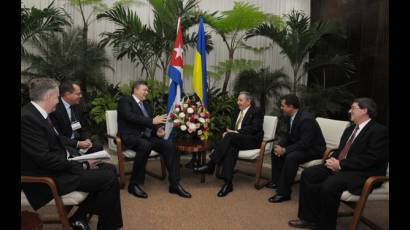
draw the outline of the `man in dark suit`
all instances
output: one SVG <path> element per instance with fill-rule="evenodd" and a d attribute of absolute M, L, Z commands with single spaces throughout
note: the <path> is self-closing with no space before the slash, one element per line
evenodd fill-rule
<path fill-rule="evenodd" d="M 165 133 L 164 128 L 160 125 L 166 122 L 166 115 L 160 115 L 153 117 L 150 105 L 145 101 L 148 94 L 148 87 L 146 81 L 137 81 L 133 88 L 132 95 L 123 97 L 118 101 L 118 132 L 126 149 L 131 149 L 135 151 L 136 155 L 134 161 L 133 170 L 128 188 L 128 192 L 140 198 L 148 198 L 147 193 L 139 186 L 144 183 L 145 177 L 145 168 L 149 154 L 153 150 L 157 151 L 164 159 L 168 173 L 169 185 L 169 193 L 175 193 L 184 198 L 190 198 L 191 194 L 185 190 L 179 183 L 180 179 L 179 164 L 177 160 L 177 153 L 175 145 L 171 142 L 163 139 Z"/>
<path fill-rule="evenodd" d="M 368 177 L 385 175 L 388 163 L 389 156 L 388 147 L 389 138 L 387 129 L 373 120 L 376 114 L 376 104 L 371 98 L 359 98 L 354 100 L 349 111 L 351 120 L 355 124 L 345 129 L 341 138 L 339 148 L 326 160 L 324 164 L 313 166 L 304 170 L 301 177 L 298 215 L 299 219 L 289 221 L 290 226 L 298 228 L 310 228 L 331 230 L 336 228 L 336 219 L 342 193 L 347 190 L 353 194 L 360 195 L 364 183 Z"/>
<path fill-rule="evenodd" d="M 221 142 L 216 145 L 215 150 L 210 156 L 211 160 L 206 164 L 202 166 L 193 168 L 195 172 L 206 173 L 212 174 L 216 164 L 222 164 L 223 168 L 223 175 L 225 183 L 217 194 L 219 197 L 223 197 L 233 190 L 233 186 L 232 182 L 234 169 L 238 156 L 239 150 L 246 150 L 259 148 L 263 138 L 263 115 L 255 107 L 251 105 L 251 95 L 247 92 L 240 92 L 240 93 L 237 99 L 238 109 L 234 111 L 231 126 L 223 134 Z"/>
<path fill-rule="evenodd" d="M 84 154 L 91 153 L 103 150 L 103 147 L 100 145 L 94 145 L 89 138 L 89 134 L 83 126 L 82 117 L 80 111 L 79 105 L 81 96 L 81 90 L 79 85 L 70 81 L 66 81 L 61 84 L 60 89 L 60 94 L 62 95 L 59 102 L 56 107 L 55 111 L 50 114 L 50 117 L 52 121 L 54 126 L 62 137 L 63 142 L 66 146 L 71 151 L 75 150 L 80 155 Z"/>
<path fill-rule="evenodd" d="M 21 174 L 29 176 L 48 176 L 54 179 L 58 187 L 59 195 L 64 195 L 74 191 L 88 192 L 87 198 L 80 204 L 78 209 L 70 218 L 70 223 L 73 229 L 90 229 L 85 216 L 90 213 L 99 215 L 97 229 L 104 229 L 111 230 L 121 228 L 123 224 L 122 220 L 119 187 L 119 183 L 113 165 L 108 169 L 100 169 L 95 161 L 90 161 L 83 163 L 67 160 L 73 156 L 65 149 L 56 129 L 53 126 L 49 118 L 48 114 L 52 112 L 58 102 L 59 91 L 57 82 L 51 79 L 45 78 L 38 78 L 30 81 L 30 96 L 31 102 L 23 107 L 21 113 Z M 45 184 L 29 183 L 23 183 L 22 188 L 26 195 L 32 207 L 36 210 L 48 203 L 53 198 L 50 190 Z"/>
<path fill-rule="evenodd" d="M 281 100 L 281 109 L 285 115 L 290 118 L 288 122 L 288 131 L 279 142 L 279 144 L 274 146 L 274 150 L 272 154 L 272 182 L 266 186 L 277 190 L 275 195 L 269 198 L 269 202 L 276 203 L 290 200 L 291 188 L 300 163 L 301 164 L 316 159 L 320 159 L 325 151 L 326 147 L 326 144 L 321 130 L 313 115 L 307 111 L 300 109 L 300 105 L 298 97 L 295 95 L 290 94 L 282 97 Z"/>

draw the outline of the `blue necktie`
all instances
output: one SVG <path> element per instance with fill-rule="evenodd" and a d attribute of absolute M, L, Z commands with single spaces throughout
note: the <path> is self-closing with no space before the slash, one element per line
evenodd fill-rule
<path fill-rule="evenodd" d="M 148 113 L 145 108 L 142 101 L 141 101 L 138 103 L 141 110 L 144 116 L 148 118 L 149 117 Z M 148 128 L 145 128 L 144 133 L 145 136 L 149 138 L 151 135 L 152 129 Z"/>

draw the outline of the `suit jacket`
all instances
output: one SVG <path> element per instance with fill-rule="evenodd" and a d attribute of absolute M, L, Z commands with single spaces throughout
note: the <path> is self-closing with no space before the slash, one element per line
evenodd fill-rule
<path fill-rule="evenodd" d="M 136 142 L 136 138 L 142 138 L 146 128 L 151 128 L 152 130 L 151 136 L 156 135 L 155 130 L 157 127 L 153 125 L 152 120 L 153 116 L 151 106 L 145 101 L 143 102 L 144 106 L 148 113 L 149 117 L 144 116 L 142 111 L 137 103 L 132 96 L 125 96 L 119 99 L 117 111 L 118 132 L 120 136 L 125 147 L 129 149 L 133 147 Z"/>
<path fill-rule="evenodd" d="M 386 175 L 387 166 L 389 159 L 389 138 L 387 128 L 379 124 L 372 119 L 360 132 L 351 145 L 345 159 L 340 161 L 341 171 L 339 172 L 351 178 L 348 190 L 353 193 L 359 194 L 366 179 L 371 176 L 382 176 Z M 352 125 L 345 130 L 341 138 L 339 148 L 334 152 L 333 156 L 337 158 L 343 148 L 346 144 L 356 125 Z"/>
<path fill-rule="evenodd" d="M 34 176 L 47 176 L 51 177 L 55 180 L 60 196 L 74 191 L 78 186 L 80 177 L 84 171 L 81 163 L 67 160 L 66 150 L 59 136 L 48 122 L 34 106 L 31 102 L 22 107 L 21 116 L 21 175 Z M 50 189 L 45 184 L 29 183 L 23 183 L 22 188 L 26 195 L 28 200 L 33 208 L 37 209 L 49 202 L 53 198 Z"/>
<path fill-rule="evenodd" d="M 247 135 L 254 137 L 260 143 L 263 139 L 264 134 L 263 127 L 263 120 L 264 118 L 262 113 L 257 109 L 253 106 L 250 106 L 242 121 L 241 127 L 238 131 L 240 134 Z M 235 129 L 235 125 L 239 115 L 240 111 L 241 110 L 238 109 L 234 110 L 233 115 L 231 119 L 231 124 L 230 129 L 234 130 Z"/>
<path fill-rule="evenodd" d="M 50 114 L 50 117 L 55 127 L 58 131 L 63 137 L 61 138 L 64 144 L 69 146 L 73 148 L 77 148 L 77 141 L 81 141 L 89 138 L 89 133 L 83 128 L 84 122 L 82 122 L 80 110 L 78 105 L 74 105 L 71 107 L 71 111 L 80 123 L 82 127 L 77 130 L 79 137 L 78 139 L 71 139 L 72 133 L 73 133 L 70 120 L 66 109 L 60 97 L 60 101 L 57 105 L 55 111 Z"/>
<path fill-rule="evenodd" d="M 302 109 L 299 109 L 293 121 L 292 125 L 291 132 L 287 132 L 285 136 L 279 141 L 279 145 L 286 148 L 286 153 L 297 151 L 302 151 L 313 156 L 313 155 L 322 156 L 326 148 L 326 144 L 320 127 L 312 114 Z M 290 118 L 288 122 L 287 121 L 288 131 L 290 128 Z"/>

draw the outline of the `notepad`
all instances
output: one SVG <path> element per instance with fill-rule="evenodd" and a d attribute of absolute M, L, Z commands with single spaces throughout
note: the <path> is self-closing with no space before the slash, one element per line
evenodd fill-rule
<path fill-rule="evenodd" d="M 103 150 L 102 151 L 94 152 L 96 153 L 87 154 L 80 156 L 72 158 L 71 158 L 68 160 L 81 161 L 79 162 L 90 160 L 100 160 L 111 159 L 111 157 L 109 153 L 107 151 Z"/>

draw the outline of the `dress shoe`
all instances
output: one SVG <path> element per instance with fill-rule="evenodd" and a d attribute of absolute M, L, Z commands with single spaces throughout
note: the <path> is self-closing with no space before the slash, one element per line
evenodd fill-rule
<path fill-rule="evenodd" d="M 274 203 L 279 203 L 285 201 L 290 200 L 290 195 L 281 195 L 277 194 L 269 198 L 269 202 Z"/>
<path fill-rule="evenodd" d="M 319 229 L 318 224 L 314 223 L 315 222 L 310 222 L 299 219 L 295 220 L 290 220 L 288 223 L 289 226 L 296 228 L 301 228 L 314 229 Z"/>
<path fill-rule="evenodd" d="M 207 163 L 207 164 L 197 167 L 195 167 L 193 168 L 194 172 L 205 173 L 209 174 L 213 174 L 215 169 L 215 165 L 211 163 Z"/>
<path fill-rule="evenodd" d="M 91 230 L 91 229 L 87 223 L 86 221 L 77 220 L 75 221 L 70 221 L 70 225 L 73 230 Z"/>
<path fill-rule="evenodd" d="M 278 187 L 279 186 L 275 183 L 271 182 L 265 185 L 266 188 L 274 189 L 277 189 Z"/>
<path fill-rule="evenodd" d="M 129 185 L 128 188 L 128 192 L 133 195 L 140 198 L 148 198 L 148 194 L 141 189 L 137 184 L 133 184 L 135 185 Z"/>
<path fill-rule="evenodd" d="M 233 191 L 233 184 L 231 183 L 225 183 L 221 188 L 217 195 L 219 197 L 223 197 L 225 196 L 229 193 Z"/>
<path fill-rule="evenodd" d="M 179 184 L 175 184 L 177 185 L 171 185 L 169 188 L 169 192 L 172 193 L 177 194 L 182 197 L 187 198 L 191 198 L 191 194 L 189 192 L 185 191 L 183 187 Z"/>

